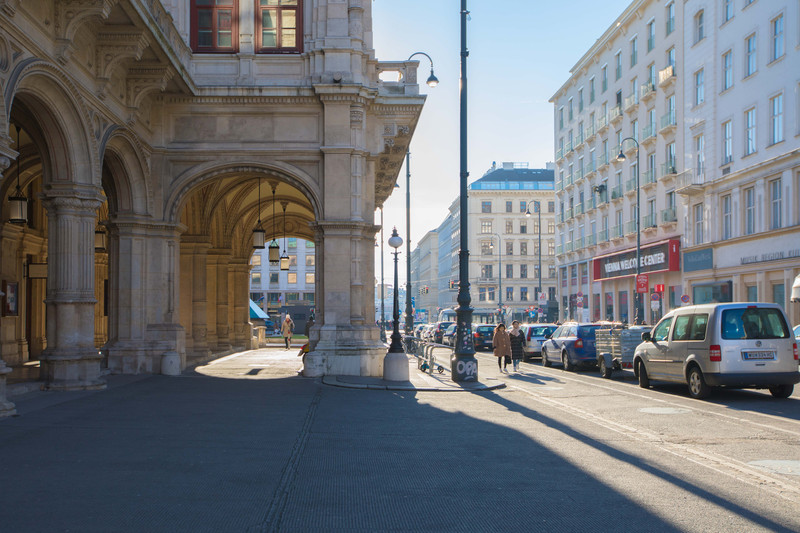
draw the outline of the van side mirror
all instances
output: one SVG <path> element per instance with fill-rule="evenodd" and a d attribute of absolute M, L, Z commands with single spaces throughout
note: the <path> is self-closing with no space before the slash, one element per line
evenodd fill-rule
<path fill-rule="evenodd" d="M 642 341 L 646 342 L 650 342 L 652 340 L 650 332 L 643 332 L 641 335 L 641 337 Z"/>

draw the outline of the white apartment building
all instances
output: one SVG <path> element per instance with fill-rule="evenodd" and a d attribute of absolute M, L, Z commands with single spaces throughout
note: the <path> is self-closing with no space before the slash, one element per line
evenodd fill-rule
<path fill-rule="evenodd" d="M 797 167 L 797 75 L 787 77 L 786 72 L 800 72 L 797 62 L 797 2 L 735 0 L 664 2 L 635 0 L 571 70 L 572 75 L 554 96 L 558 227 L 559 296 L 562 318 L 634 320 L 637 233 L 640 239 L 641 272 L 649 274 L 639 313 L 651 324 L 671 308 L 691 302 L 757 299 L 780 302 L 792 314 L 787 294 L 799 262 L 792 251 L 798 244 Z M 769 275 L 743 249 L 753 249 L 754 240 L 771 246 L 762 259 L 772 269 Z M 769 215 L 773 205 L 781 221 L 773 223 Z M 773 143 L 771 124 L 780 130 Z M 768 198 L 772 187 L 775 191 L 775 204 Z M 641 217 L 637 231 L 637 198 Z M 783 54 L 770 56 L 773 46 Z M 626 158 L 616 161 L 621 148 Z"/>
<path fill-rule="evenodd" d="M 415 321 L 429 322 L 436 321 L 438 314 L 438 295 L 439 291 L 438 282 L 438 258 L 439 254 L 438 243 L 438 235 L 435 229 L 426 233 L 412 252 L 411 267 L 411 279 L 413 302 L 412 306 L 414 313 Z"/>

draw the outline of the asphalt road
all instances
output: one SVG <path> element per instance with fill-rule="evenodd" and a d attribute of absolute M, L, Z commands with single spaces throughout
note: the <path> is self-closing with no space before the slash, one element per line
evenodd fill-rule
<path fill-rule="evenodd" d="M 505 380 L 506 388 L 484 392 L 360 390 L 332 387 L 297 375 L 300 364 L 295 351 L 270 348 L 227 357 L 180 376 L 111 376 L 106 392 L 32 393 L 14 399 L 20 416 L 0 421 L 2 512 L 0 528 L 3 532 L 64 531 L 453 531 L 647 531 L 800 531 L 800 399 L 774 400 L 768 393 L 753 391 L 716 391 L 708 401 L 691 400 L 683 386 L 663 385 L 644 391 L 631 379 L 602 380 L 596 371 L 567 372 L 524 362 L 521 374 L 500 374 L 492 355 L 478 354 L 481 381 Z"/>

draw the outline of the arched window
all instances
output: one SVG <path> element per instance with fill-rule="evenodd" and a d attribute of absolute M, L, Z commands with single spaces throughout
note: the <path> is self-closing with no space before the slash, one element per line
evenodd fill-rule
<path fill-rule="evenodd" d="M 193 51 L 199 53 L 233 53 L 238 52 L 238 0 L 191 0 L 191 46 Z"/>
<path fill-rule="evenodd" d="M 260 53 L 297 53 L 302 51 L 302 0 L 256 0 L 256 51 Z"/>

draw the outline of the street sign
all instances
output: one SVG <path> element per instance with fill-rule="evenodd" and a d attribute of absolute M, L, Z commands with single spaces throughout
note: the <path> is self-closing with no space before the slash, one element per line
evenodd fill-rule
<path fill-rule="evenodd" d="M 685 294 L 681 296 L 681 301 L 685 304 L 686 304 L 690 302 L 690 298 L 688 294 Z"/>
<path fill-rule="evenodd" d="M 655 287 L 655 292 L 660 293 L 666 292 L 665 291 L 665 285 L 663 284 L 656 284 Z"/>
<path fill-rule="evenodd" d="M 660 299 L 660 294 L 657 292 L 651 294 L 651 300 L 655 302 L 658 302 Z"/>
<path fill-rule="evenodd" d="M 649 283 L 648 274 L 638 274 L 636 277 L 636 293 L 649 293 Z"/>
<path fill-rule="evenodd" d="M 546 305 L 547 301 L 547 296 L 544 292 L 540 293 L 538 299 L 538 303 L 540 307 L 544 307 Z"/>
<path fill-rule="evenodd" d="M 576 297 L 582 299 L 584 295 L 582 292 L 583 291 L 579 291 L 576 296 L 578 296 Z"/>
<path fill-rule="evenodd" d="M 660 307 L 660 302 L 657 300 L 652 300 L 651 303 L 651 309 L 654 311 L 658 311 Z"/>
<path fill-rule="evenodd" d="M 577 304 L 581 304 L 583 303 L 583 299 L 582 295 L 579 294 L 576 298 L 576 302 Z"/>

